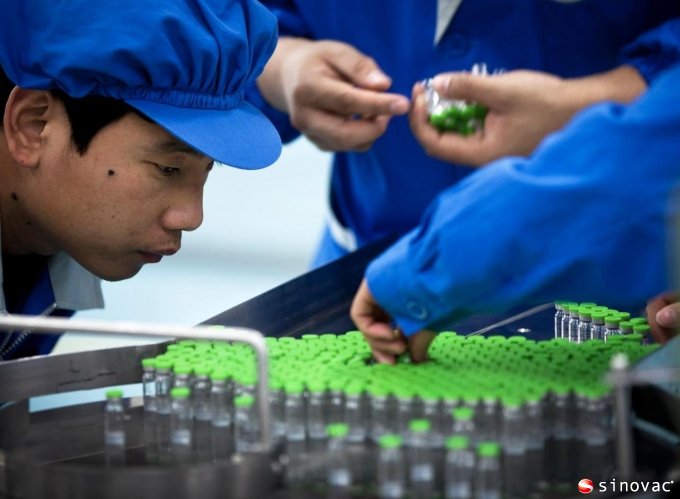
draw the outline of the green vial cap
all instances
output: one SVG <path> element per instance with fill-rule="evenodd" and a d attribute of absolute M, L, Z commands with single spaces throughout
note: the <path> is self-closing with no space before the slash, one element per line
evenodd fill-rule
<path fill-rule="evenodd" d="M 193 370 L 191 365 L 189 364 L 176 364 L 173 369 L 173 371 L 176 375 L 178 374 L 185 375 L 189 375 L 191 374 Z"/>
<path fill-rule="evenodd" d="M 416 433 L 421 433 L 429 431 L 431 427 L 430 421 L 426 419 L 414 419 L 409 422 L 409 431 Z"/>
<path fill-rule="evenodd" d="M 491 458 L 500 456 L 500 445 L 495 442 L 480 442 L 477 447 L 477 452 L 480 457 L 484 457 Z"/>
<path fill-rule="evenodd" d="M 147 369 L 155 368 L 156 366 L 156 359 L 154 358 L 143 358 L 141 362 L 143 368 L 149 368 Z"/>
<path fill-rule="evenodd" d="M 171 360 L 165 359 L 156 359 L 156 369 L 161 370 L 165 370 L 169 371 L 172 369 L 173 363 Z"/>
<path fill-rule="evenodd" d="M 386 449 L 394 449 L 402 447 L 402 439 L 399 435 L 389 434 L 385 434 L 380 437 L 378 442 L 380 447 Z"/>
<path fill-rule="evenodd" d="M 105 395 L 107 400 L 114 399 L 121 399 L 123 396 L 123 391 L 120 389 L 110 389 L 105 392 Z"/>
<path fill-rule="evenodd" d="M 331 438 L 340 438 L 344 437 L 348 434 L 349 428 L 347 424 L 341 423 L 331 424 L 326 427 L 326 431 L 327 435 Z"/>
<path fill-rule="evenodd" d="M 619 312 L 617 315 L 619 316 L 621 321 L 629 321 L 631 317 L 631 314 L 627 312 Z"/>
<path fill-rule="evenodd" d="M 618 327 L 621 321 L 619 316 L 617 315 L 609 315 L 605 317 L 605 322 L 607 326 L 613 326 Z"/>
<path fill-rule="evenodd" d="M 593 302 L 584 302 L 579 304 L 579 306 L 583 308 L 592 308 L 597 306 L 597 304 Z"/>
<path fill-rule="evenodd" d="M 634 324 L 633 326 L 633 330 L 634 334 L 640 334 L 644 336 L 645 336 L 649 333 L 651 328 L 648 324 Z"/>
<path fill-rule="evenodd" d="M 210 376 L 210 375 L 213 370 L 212 366 L 211 366 L 207 364 L 203 364 L 196 366 L 194 369 L 194 373 L 198 376 Z"/>
<path fill-rule="evenodd" d="M 175 387 L 171 389 L 170 394 L 171 398 L 176 399 L 185 399 L 189 397 L 191 393 L 190 389 L 187 387 Z"/>
<path fill-rule="evenodd" d="M 619 327 L 623 330 L 627 330 L 630 332 L 632 332 L 633 323 L 632 325 L 630 321 L 621 321 L 619 325 Z"/>
<path fill-rule="evenodd" d="M 643 317 L 638 317 L 634 318 L 631 318 L 629 322 L 634 325 L 647 324 L 648 324 L 647 319 Z"/>
<path fill-rule="evenodd" d="M 454 435 L 456 436 L 451 436 L 447 438 L 445 444 L 447 449 L 452 450 L 463 450 L 469 448 L 469 439 L 464 436 Z"/>
<path fill-rule="evenodd" d="M 210 377 L 212 381 L 225 381 L 229 378 L 230 374 L 228 370 L 224 369 L 214 369 L 211 374 Z"/>
<path fill-rule="evenodd" d="M 235 407 L 241 408 L 245 408 L 252 407 L 254 403 L 254 397 L 249 395 L 242 395 L 234 398 L 234 403 Z"/>

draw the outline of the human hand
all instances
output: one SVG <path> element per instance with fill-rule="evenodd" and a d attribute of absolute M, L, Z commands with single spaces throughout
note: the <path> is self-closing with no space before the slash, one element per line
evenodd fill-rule
<path fill-rule="evenodd" d="M 646 310 L 647 314 L 647 318 L 653 337 L 660 343 L 664 343 L 677 333 L 680 328 L 680 294 L 676 293 L 664 293 L 654 298 L 648 302 Z"/>
<path fill-rule="evenodd" d="M 390 364 L 394 364 L 398 356 L 408 351 L 413 362 L 422 362 L 427 360 L 427 350 L 434 337 L 434 332 L 423 330 L 406 339 L 399 329 L 394 327 L 390 316 L 376 301 L 369 289 L 365 278 L 361 284 L 354 298 L 350 312 L 351 317 L 357 327 L 364 335 L 371 348 L 373 356 L 378 362 Z"/>
<path fill-rule="evenodd" d="M 528 155 L 547 134 L 560 128 L 576 111 L 564 96 L 565 80 L 548 74 L 534 71 L 514 71 L 492 76 L 465 73 L 445 73 L 434 77 L 433 85 L 442 98 L 476 102 L 488 108 L 483 129 L 469 136 L 439 131 L 429 123 L 423 84 L 416 84 L 413 90 L 413 106 L 409 118 L 412 131 L 428 155 L 447 162 L 464 164 L 472 166 L 481 166 L 495 159 L 509 155 Z"/>
<path fill-rule="evenodd" d="M 387 92 L 391 84 L 391 79 L 383 73 L 374 60 L 346 43 L 331 41 L 316 41 L 297 39 L 288 40 L 283 38 L 279 42 L 271 68 L 257 82 L 264 96 L 272 103 L 289 114 L 292 125 L 304 134 L 322 150 L 331 151 L 366 151 L 385 131 L 391 116 L 407 114 L 410 105 L 407 96 Z M 279 74 L 275 79 L 271 73 Z"/>

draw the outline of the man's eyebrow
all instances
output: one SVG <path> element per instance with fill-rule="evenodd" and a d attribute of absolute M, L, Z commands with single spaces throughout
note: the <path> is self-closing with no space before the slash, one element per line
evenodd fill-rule
<path fill-rule="evenodd" d="M 146 146 L 147 150 L 152 153 L 165 154 L 181 153 L 199 157 L 204 157 L 206 156 L 187 144 L 177 139 L 170 138 L 159 142 L 153 142 Z"/>

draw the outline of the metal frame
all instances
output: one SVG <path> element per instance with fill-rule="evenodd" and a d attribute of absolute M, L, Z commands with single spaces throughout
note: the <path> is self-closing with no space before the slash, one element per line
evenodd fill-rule
<path fill-rule="evenodd" d="M 268 386 L 268 362 L 266 346 L 263 335 L 255 329 L 214 326 L 199 326 L 189 327 L 166 324 L 123 321 L 109 322 L 100 321 L 13 315 L 0 315 L 0 331 L 30 330 L 35 333 L 60 334 L 64 332 L 109 334 L 129 336 L 148 336 L 166 340 L 170 337 L 203 340 L 229 341 L 247 344 L 252 347 L 256 354 L 258 377 L 257 391 L 258 401 L 258 414 L 261 425 L 261 441 L 262 451 L 269 452 L 272 446 L 270 423 L 269 391 Z M 9 362 L 10 366 L 20 371 L 24 362 L 30 362 L 30 359 Z M 3 378 L 11 375 L 12 369 L 5 369 Z"/>

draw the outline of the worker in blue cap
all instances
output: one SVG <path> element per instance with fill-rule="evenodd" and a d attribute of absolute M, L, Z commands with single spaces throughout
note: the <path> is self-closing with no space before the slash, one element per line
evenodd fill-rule
<path fill-rule="evenodd" d="M 0 312 L 69 316 L 76 310 L 103 306 L 99 279 L 116 281 L 134 276 L 146 263 L 155 263 L 179 250 L 183 231 L 195 230 L 202 222 L 203 188 L 214 162 L 244 169 L 258 169 L 275 162 L 281 151 L 280 138 L 268 119 L 243 100 L 243 90 L 255 80 L 274 48 L 277 36 L 276 19 L 255 0 L 119 0 L 111 2 L 32 0 L 0 0 L 0 100 L 4 114 L 0 129 L 0 221 L 2 248 Z M 49 353 L 58 337 L 19 332 L 0 336 L 0 360 Z"/>

